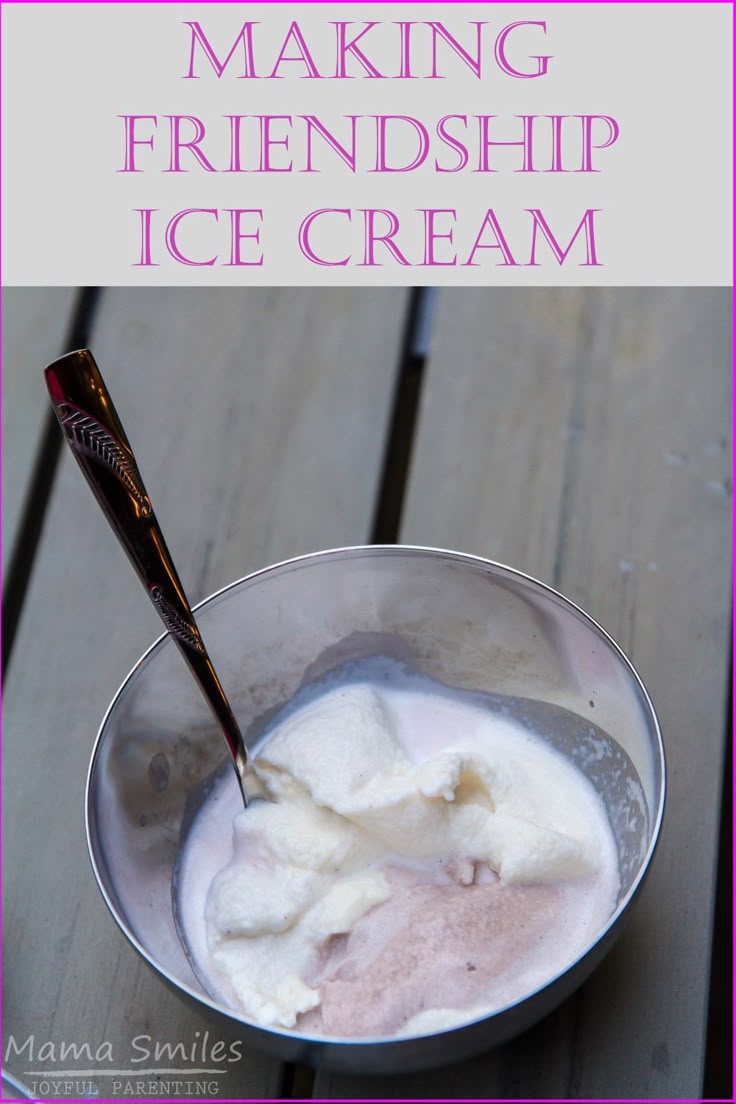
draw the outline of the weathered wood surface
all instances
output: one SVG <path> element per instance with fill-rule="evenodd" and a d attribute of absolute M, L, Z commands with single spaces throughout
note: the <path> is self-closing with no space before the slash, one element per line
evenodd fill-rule
<path fill-rule="evenodd" d="M 92 344 L 131 442 L 181 577 L 193 602 L 242 574 L 293 554 L 368 539 L 392 397 L 407 296 L 394 290 L 107 290 L 104 294 Z M 4 1030 L 19 1043 L 34 1034 L 37 1051 L 43 1041 L 89 1043 L 93 1050 L 108 1040 L 120 1069 L 129 1067 L 132 1038 L 143 1033 L 163 1042 L 190 1041 L 207 1024 L 164 988 L 120 935 L 96 889 L 84 842 L 83 807 L 84 780 L 92 741 L 107 704 L 134 661 L 160 632 L 160 625 L 74 463 L 64 454 L 17 637 L 4 704 Z M 219 1096 L 247 1098 L 279 1095 L 281 1064 L 250 1050 L 244 1062 L 218 1081 Z M 11 1072 L 53 1067 L 9 1060 Z M 110 1079 L 95 1077 L 102 1096 L 110 1093 Z M 49 357 L 44 351 L 35 367 L 38 372 Z"/>
<path fill-rule="evenodd" d="M 314 1096 L 684 1097 L 700 1094 L 727 669 L 730 490 L 729 294 L 723 289 L 503 290 L 441 291 L 418 423 L 401 539 L 458 548 L 508 562 L 558 587 L 599 619 L 633 657 L 658 707 L 668 752 L 669 799 L 663 840 L 641 902 L 619 944 L 581 992 L 544 1022 L 496 1053 L 430 1074 L 387 1080 L 317 1075 Z M 304 550 L 368 539 L 406 303 L 397 291 L 255 289 L 247 292 L 106 290 L 93 342 L 192 601 L 251 569 Z M 6 1040 L 113 1042 L 116 1057 L 125 1058 L 134 1035 L 147 1032 L 164 1041 L 188 1040 L 204 1024 L 151 977 L 116 929 L 97 893 L 83 843 L 82 800 L 86 762 L 99 719 L 126 671 L 160 628 L 73 463 L 63 458 L 4 690 L 4 1003 Z M 43 396 L 40 368 L 60 350 L 71 296 L 55 316 L 31 288 L 5 292 L 5 354 L 40 340 L 26 381 Z M 246 1099 L 280 1093 L 280 1065 L 254 1051 L 220 1086 L 220 1094 Z M 3 425 L 13 432 L 32 405 L 5 376 Z M 32 458 L 5 440 L 5 473 L 26 474 Z"/>
<path fill-rule="evenodd" d="M 23 503 L 25 499 L 47 408 L 46 392 L 41 369 L 63 351 L 62 346 L 69 322 L 76 292 L 68 288 L 5 288 L 2 292 L 3 338 L 2 357 L 2 453 L 2 567 L 4 572 L 12 552 Z"/>
<path fill-rule="evenodd" d="M 729 648 L 730 476 L 730 293 L 725 289 L 445 290 L 440 293 L 401 538 L 408 542 L 457 548 L 507 562 L 557 587 L 599 619 L 633 658 L 659 711 L 668 757 L 668 804 L 660 847 L 641 900 L 617 946 L 581 991 L 531 1032 L 481 1059 L 423 1075 L 374 1079 L 318 1075 L 314 1097 L 336 1097 L 681 1098 L 701 1095 Z"/>

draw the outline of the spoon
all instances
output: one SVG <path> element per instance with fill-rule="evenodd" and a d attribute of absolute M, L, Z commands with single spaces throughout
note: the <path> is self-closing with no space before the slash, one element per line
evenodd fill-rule
<path fill-rule="evenodd" d="M 132 450 L 91 351 L 84 349 L 67 354 L 46 367 L 45 376 L 54 409 L 65 438 L 89 483 L 107 519 L 127 554 L 167 630 L 179 648 L 217 721 L 228 748 L 245 804 L 265 792 L 255 773 L 235 717 L 212 664 L 155 516 Z"/>

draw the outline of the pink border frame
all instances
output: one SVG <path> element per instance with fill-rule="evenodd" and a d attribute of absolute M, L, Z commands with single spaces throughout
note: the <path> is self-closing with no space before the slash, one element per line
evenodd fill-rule
<path fill-rule="evenodd" d="M 734 1102 L 734 1096 L 727 1098 L 575 1098 L 590 1104 L 605 1104 L 609 1101 L 625 1101 L 629 1104 L 650 1104 L 654 1100 L 664 1104 L 701 1104 L 705 1100 Z M 183 1099 L 186 1104 L 211 1104 L 214 1100 L 225 1104 L 241 1104 L 242 1098 L 188 1098 L 149 1098 L 163 1100 Z M 736 339 L 736 257 L 732 251 L 732 337 Z M 736 833 L 732 827 L 732 918 L 736 913 L 736 860 L 733 856 Z M 90 1100 L 70 1097 L 56 1098 L 44 1097 L 44 1104 L 88 1104 Z M 733 616 L 736 607 L 732 606 L 732 684 L 736 679 L 736 627 Z M 96 1104 L 132 1104 L 133 1097 L 95 1097 Z M 5 5 L 31 2 L 55 4 L 66 0 L 0 0 L 0 16 Z M 74 0 L 83 3 L 106 3 L 145 4 L 151 0 Z M 379 1104 L 400 1098 L 349 1098 L 357 1104 Z M 732 1081 L 736 1088 L 736 1027 L 732 1039 Z M 469 1098 L 486 1104 L 499 1104 L 524 1098 Z M 455 1098 L 425 1098 L 402 1098 L 423 1101 L 427 1104 L 450 1104 Z M 538 1104 L 563 1104 L 572 1098 L 538 1098 Z M 692 3 L 692 0 L 646 0 L 646 2 L 664 5 Z M 546 0 L 547 3 L 596 3 L 602 0 Z M 736 770 L 732 770 L 731 789 L 732 803 L 736 798 Z M 255 1104 L 270 1104 L 275 1098 L 247 1098 Z M 289 1098 L 289 1100 L 311 1104 L 324 1098 Z M 736 19 L 733 26 L 732 61 L 736 56 Z M 201 3 L 237 3 L 237 0 L 197 0 Z M 734 0 L 707 0 L 712 3 L 727 4 L 734 11 Z M 736 957 L 736 926 L 732 926 L 732 951 Z M 617 4 L 638 4 L 642 0 L 608 0 Z M 732 396 L 732 426 L 736 421 L 736 396 Z M 736 83 L 732 80 L 732 111 L 736 104 Z M 736 594 L 736 564 L 732 564 L 732 585 Z M 259 0 L 260 3 L 283 4 L 288 0 Z M 426 3 L 428 0 L 400 0 L 403 4 Z M 157 3 L 181 4 L 181 0 L 156 0 Z M 736 521 L 732 512 L 732 538 L 736 536 Z M 462 3 L 466 0 L 443 0 L 443 4 Z M 732 139 L 736 138 L 736 126 L 732 115 Z M 732 456 L 732 480 L 736 475 L 736 464 Z M 370 0 L 374 3 L 400 2 L 398 0 Z M 0 287 L 5 287 L 0 260 Z M 733 154 L 733 170 L 736 174 L 736 148 Z M 736 355 L 732 365 L 733 374 L 736 378 Z M 2 883 L 2 859 L 0 855 L 0 887 Z M 0 210 L 2 210 L 2 187 L 0 183 Z M 2 780 L 2 763 L 0 758 L 0 787 Z M 736 994 L 732 974 L 732 996 Z M 0 330 L 2 327 L 2 309 L 0 305 Z M 0 978 L 2 974 L 2 959 L 0 951 Z M 0 814 L 2 806 L 2 792 L 0 788 Z M 2 1025 L 2 1007 L 0 1007 L 0 1029 Z M 733 237 L 733 247 L 736 247 L 736 231 Z M 0 89 L 0 111 L 2 106 L 2 93 Z M 3 31 L 0 18 L 0 41 Z M 2 525 L 0 520 L 0 541 L 2 538 Z M 300 0 L 307 3 L 321 0 Z M 2 1097 L 4 1101 L 18 1098 Z M 732 203 L 732 216 L 736 209 Z M 732 998 L 732 1011 L 736 1001 Z M 0 722 L 0 747 L 2 727 Z"/>

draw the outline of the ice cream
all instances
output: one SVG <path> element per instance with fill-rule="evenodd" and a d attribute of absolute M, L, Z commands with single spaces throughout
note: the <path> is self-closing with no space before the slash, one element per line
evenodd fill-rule
<path fill-rule="evenodd" d="M 555 976 L 591 941 L 614 908 L 618 886 L 615 846 L 603 807 L 586 778 L 558 752 L 514 720 L 488 708 L 478 697 L 452 691 L 389 664 L 372 662 L 301 694 L 271 727 L 255 759 L 257 771 L 276 800 L 253 803 L 246 811 L 228 810 L 224 799 L 210 801 L 190 836 L 180 875 L 182 922 L 196 967 L 212 992 L 261 1025 L 340 1036 L 386 1036 L 437 1031 L 511 1003 Z M 223 847 L 223 823 L 235 811 L 232 847 Z"/>

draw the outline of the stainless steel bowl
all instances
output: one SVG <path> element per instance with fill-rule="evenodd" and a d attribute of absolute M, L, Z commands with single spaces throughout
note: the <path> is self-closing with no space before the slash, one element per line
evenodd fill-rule
<path fill-rule="evenodd" d="M 590 779 L 606 805 L 618 850 L 621 890 L 616 912 L 574 963 L 548 984 L 497 1013 L 440 1034 L 395 1040 L 326 1038 L 261 1028 L 210 998 L 196 979 L 177 933 L 173 886 L 176 861 L 194 815 L 214 781 L 231 770 L 203 702 L 172 641 L 163 635 L 143 656 L 126 679 L 105 715 L 93 752 L 87 784 L 87 832 L 90 855 L 100 889 L 120 928 L 145 960 L 184 997 L 209 1016 L 241 1023 L 243 1039 L 285 1059 L 356 1072 L 391 1072 L 426 1068 L 467 1057 L 499 1044 L 544 1016 L 581 984 L 607 951 L 641 886 L 659 834 L 664 804 L 665 768 L 662 741 L 654 708 L 634 668 L 611 638 L 580 609 L 548 587 L 508 567 L 454 552 L 401 546 L 371 546 L 319 552 L 278 564 L 231 584 L 198 606 L 197 619 L 250 747 L 271 717 L 303 685 L 348 660 L 376 654 L 393 657 L 450 686 L 500 695 L 508 709 L 572 759 Z"/>
<path fill-rule="evenodd" d="M 2 1070 L 2 1074 L 0 1079 L 2 1094 L 2 1100 L 12 1101 L 17 1100 L 32 1100 L 33 1098 L 29 1089 L 16 1078 L 6 1070 Z"/>

